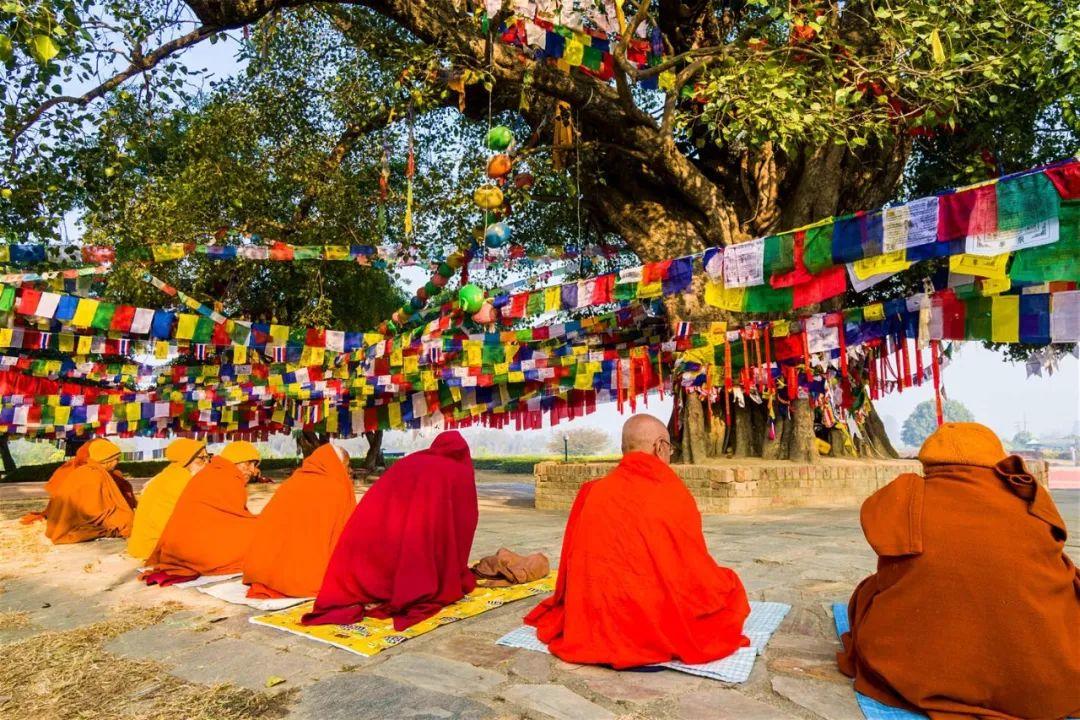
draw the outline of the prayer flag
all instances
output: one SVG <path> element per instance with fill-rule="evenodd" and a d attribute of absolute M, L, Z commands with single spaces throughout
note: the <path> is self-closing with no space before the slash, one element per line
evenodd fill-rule
<path fill-rule="evenodd" d="M 998 343 L 1014 343 L 1019 342 L 1019 295 L 1001 295 L 992 297 L 991 341 Z"/>
<path fill-rule="evenodd" d="M 80 298 L 71 323 L 71 324 L 77 327 L 88 328 L 94 319 L 100 301 L 86 298 Z"/>
<path fill-rule="evenodd" d="M 1051 300 L 1052 305 L 1051 320 L 1051 341 L 1055 343 L 1071 343 L 1080 341 L 1080 291 L 1074 290 L 1054 293 Z"/>

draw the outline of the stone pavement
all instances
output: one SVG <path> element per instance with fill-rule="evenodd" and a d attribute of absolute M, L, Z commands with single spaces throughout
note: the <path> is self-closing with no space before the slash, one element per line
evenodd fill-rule
<path fill-rule="evenodd" d="M 111 540 L 65 547 L 36 546 L 31 553 L 0 556 L 0 611 L 26 611 L 29 625 L 0 631 L 0 645 L 46 630 L 65 630 L 96 622 L 126 607 L 176 601 L 186 607 L 153 627 L 125 632 L 104 645 L 107 651 L 123 658 L 157 660 L 178 678 L 209 686 L 224 682 L 262 691 L 271 675 L 285 680 L 268 692 L 298 689 L 288 717 L 321 720 L 381 718 L 532 718 L 536 720 L 601 720 L 616 717 L 763 720 L 790 718 L 841 720 L 862 718 L 847 680 L 836 671 L 834 657 L 837 646 L 828 609 L 832 601 L 846 599 L 857 581 L 873 569 L 873 555 L 861 536 L 856 508 L 802 508 L 740 516 L 705 517 L 704 526 L 711 553 L 722 563 L 736 568 L 753 599 L 791 603 L 792 610 L 757 663 L 748 683 L 730 685 L 670 671 L 651 673 L 619 673 L 602 668 L 564 664 L 551 656 L 494 645 L 496 638 L 516 627 L 537 600 L 520 601 L 460 623 L 451 624 L 369 659 L 248 622 L 249 608 L 228 605 L 193 590 L 146 588 L 134 582 L 137 563 L 122 554 L 123 542 Z M 521 551 L 541 550 L 557 560 L 566 513 L 531 509 L 529 477 L 481 476 L 481 514 L 474 549 L 476 558 L 504 545 Z M 1080 491 L 1054 492 L 1063 516 L 1073 525 L 1080 516 Z M 257 487 L 251 505 L 254 510 L 264 504 L 270 490 Z M 19 531 L 15 520 L 2 520 L 0 536 Z M 1072 538 L 1069 553 L 1080 558 L 1080 545 Z M 94 709 L 83 709 L 82 717 L 95 717 Z"/>

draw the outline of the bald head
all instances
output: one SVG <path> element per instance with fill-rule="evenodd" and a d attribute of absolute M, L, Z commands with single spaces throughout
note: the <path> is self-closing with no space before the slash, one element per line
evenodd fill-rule
<path fill-rule="evenodd" d="M 349 453 L 343 448 L 339 446 L 332 446 L 335 453 L 346 468 L 349 468 L 350 458 Z"/>
<path fill-rule="evenodd" d="M 623 427 L 622 436 L 622 451 L 624 455 L 633 452 L 644 452 L 652 455 L 656 452 L 658 441 L 662 440 L 666 442 L 667 455 L 670 455 L 670 441 L 668 429 L 664 423 L 650 415 L 642 414 L 633 416 L 627 420 Z"/>

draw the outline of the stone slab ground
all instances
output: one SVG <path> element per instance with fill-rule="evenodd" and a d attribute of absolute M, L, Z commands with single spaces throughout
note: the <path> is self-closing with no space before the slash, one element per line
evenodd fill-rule
<path fill-rule="evenodd" d="M 195 591 L 141 587 L 134 579 L 138 563 L 122 554 L 123 542 L 111 540 L 58 548 L 45 544 L 38 525 L 31 534 L 14 519 L 41 491 L 23 487 L 18 493 L 0 491 L 0 618 L 19 616 L 20 622 L 0 626 L 0 647 L 50 630 L 65 631 L 107 619 L 131 607 L 175 601 L 184 607 L 155 626 L 125 632 L 103 645 L 114 658 L 158 661 L 167 673 L 208 688 L 223 683 L 273 693 L 289 692 L 288 717 L 321 720 L 381 718 L 517 718 L 569 720 L 628 718 L 767 720 L 790 718 L 836 720 L 861 718 L 848 682 L 835 668 L 836 642 L 828 609 L 832 601 L 845 599 L 859 579 L 873 569 L 874 557 L 861 536 L 856 508 L 795 508 L 704 518 L 704 528 L 711 552 L 720 562 L 737 569 L 752 599 L 790 603 L 793 607 L 745 684 L 729 685 L 678 673 L 620 673 L 596 667 L 567 665 L 548 655 L 496 646 L 495 639 L 517 626 L 536 600 L 518 602 L 469 620 L 450 625 L 368 659 L 246 622 L 253 610 L 224 603 Z M 481 476 L 481 517 L 474 547 L 476 557 L 504 546 L 558 556 L 566 512 L 532 509 L 530 477 Z M 1063 515 L 1073 525 L 1080 516 L 1080 491 L 1054 491 Z M 113 718 L 106 708 L 72 708 L 71 718 Z M 270 490 L 257 487 L 250 505 L 256 510 L 265 503 Z M 266 682 L 272 675 L 285 680 L 267 691 Z M 1080 557 L 1080 544 L 1070 539 L 1070 554 Z M 9 698 L 0 697 L 0 716 L 6 717 L 5 704 Z"/>

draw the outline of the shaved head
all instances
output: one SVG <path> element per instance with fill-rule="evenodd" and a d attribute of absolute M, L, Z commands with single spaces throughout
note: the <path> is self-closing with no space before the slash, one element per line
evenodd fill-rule
<path fill-rule="evenodd" d="M 662 421 L 650 415 L 642 414 L 633 416 L 627 420 L 623 427 L 622 436 L 622 451 L 624 455 L 633 452 L 644 452 L 650 454 L 656 454 L 658 442 L 665 447 L 667 456 L 660 458 L 666 461 L 670 455 L 670 439 L 667 427 Z"/>
<path fill-rule="evenodd" d="M 332 446 L 334 451 L 345 467 L 347 468 L 349 467 L 350 459 L 349 453 L 343 448 L 335 445 L 336 446 Z"/>

